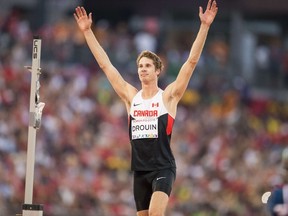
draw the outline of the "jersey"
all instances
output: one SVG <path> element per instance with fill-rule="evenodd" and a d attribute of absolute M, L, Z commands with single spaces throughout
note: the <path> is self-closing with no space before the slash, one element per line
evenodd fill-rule
<path fill-rule="evenodd" d="M 132 101 L 129 118 L 129 136 L 132 150 L 131 169 L 135 171 L 151 171 L 169 168 L 173 167 L 176 168 L 175 160 L 171 148 L 170 144 L 174 119 L 168 112 L 163 102 L 163 90 L 160 88 L 155 96 L 149 99 L 142 99 L 142 90 L 136 94 Z"/>

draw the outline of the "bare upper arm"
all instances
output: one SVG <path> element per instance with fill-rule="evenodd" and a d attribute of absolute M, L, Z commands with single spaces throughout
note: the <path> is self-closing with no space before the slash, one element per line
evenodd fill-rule
<path fill-rule="evenodd" d="M 174 82 L 170 84 L 165 88 L 165 89 L 163 93 L 163 102 L 168 112 L 171 116 L 175 118 L 177 109 L 177 106 L 179 101 L 175 96 L 174 98 L 172 92 L 173 86 L 175 82 Z"/>
<path fill-rule="evenodd" d="M 111 65 L 102 68 L 110 83 L 117 94 L 125 104 L 126 108 L 126 109 L 130 109 L 130 105 L 134 96 L 136 95 L 137 91 L 137 89 L 129 83 L 126 81 L 124 79 L 116 68 L 111 64 Z"/>
<path fill-rule="evenodd" d="M 190 81 L 190 79 L 192 75 L 196 65 L 196 63 L 190 62 L 188 61 L 183 64 L 175 81 L 168 85 L 164 91 L 163 96 L 164 103 L 169 113 L 173 114 L 175 116 L 176 114 L 177 106 L 182 97 L 185 92 Z"/>

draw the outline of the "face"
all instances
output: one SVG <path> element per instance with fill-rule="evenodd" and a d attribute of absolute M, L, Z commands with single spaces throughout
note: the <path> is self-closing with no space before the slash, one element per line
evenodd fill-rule
<path fill-rule="evenodd" d="M 138 66 L 138 72 L 139 78 L 141 82 L 149 82 L 151 80 L 157 80 L 157 78 L 160 72 L 160 70 L 156 70 L 154 64 L 153 65 L 153 60 L 146 57 L 142 57 L 139 61 Z"/>

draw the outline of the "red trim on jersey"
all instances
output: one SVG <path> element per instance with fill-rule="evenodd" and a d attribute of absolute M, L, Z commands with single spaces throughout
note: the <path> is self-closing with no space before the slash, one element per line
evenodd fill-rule
<path fill-rule="evenodd" d="M 170 135 L 172 132 L 173 125 L 174 123 L 174 118 L 173 118 L 168 114 L 167 124 L 166 131 L 167 135 Z"/>

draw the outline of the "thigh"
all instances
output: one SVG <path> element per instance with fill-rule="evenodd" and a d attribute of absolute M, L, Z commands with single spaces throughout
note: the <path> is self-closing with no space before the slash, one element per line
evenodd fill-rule
<path fill-rule="evenodd" d="M 156 176 L 154 177 L 152 185 L 153 189 L 153 192 L 159 191 L 163 192 L 168 195 L 168 197 L 170 196 L 172 189 L 173 184 L 175 180 L 176 173 L 176 169 L 172 168 L 168 168 L 170 169 L 166 169 L 158 171 Z"/>
<path fill-rule="evenodd" d="M 145 211 L 142 210 L 147 210 L 147 212 L 148 212 L 150 201 L 153 191 L 152 192 L 152 187 L 148 180 L 147 179 L 147 174 L 148 176 L 149 172 L 140 172 L 136 171 L 138 172 L 134 172 L 134 176 L 133 189 L 134 196 L 137 212 L 143 211 L 143 212 L 136 215 L 145 215 Z"/>
<path fill-rule="evenodd" d="M 168 204 L 170 194 L 172 190 L 172 187 L 175 180 L 176 173 L 176 169 L 172 168 L 168 169 L 166 169 L 158 171 L 153 180 L 153 192 L 149 208 L 149 214 L 154 215 L 164 215 Z"/>

